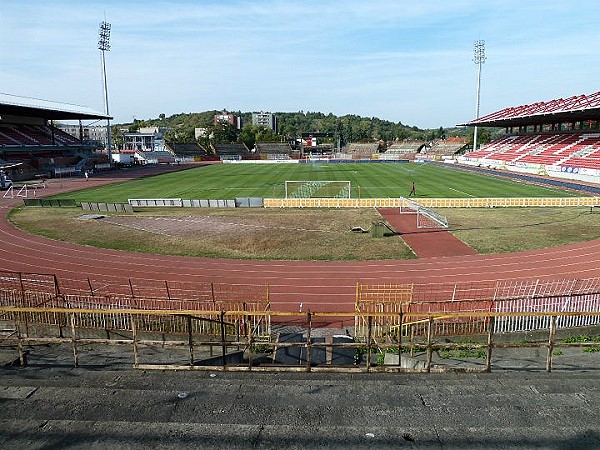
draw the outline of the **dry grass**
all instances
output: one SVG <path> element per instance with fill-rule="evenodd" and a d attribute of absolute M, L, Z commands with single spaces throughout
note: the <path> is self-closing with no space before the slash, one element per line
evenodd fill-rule
<path fill-rule="evenodd" d="M 148 210 L 130 215 L 106 214 L 106 218 L 98 220 L 80 220 L 83 211 L 76 209 L 39 208 L 21 208 L 11 213 L 10 218 L 15 225 L 27 231 L 54 239 L 101 247 L 162 254 L 248 259 L 317 260 L 351 260 L 406 259 L 415 257 L 398 235 L 375 239 L 368 233 L 354 233 L 350 229 L 356 225 L 369 230 L 372 221 L 382 219 L 374 209 L 348 210 L 206 209 L 175 209 Z"/>
<path fill-rule="evenodd" d="M 353 260 L 410 259 L 415 257 L 398 236 L 374 238 L 369 233 L 361 234 L 349 231 L 356 225 L 368 230 L 372 222 L 382 220 L 374 209 L 296 210 L 288 209 L 146 209 L 131 215 L 106 214 L 106 218 L 98 220 L 78 220 L 82 213 L 81 209 L 35 208 L 18 208 L 10 214 L 11 221 L 19 228 L 54 239 L 101 247 L 160 254 L 248 259 L 315 260 Z M 502 253 L 542 248 L 600 238 L 600 214 L 584 208 L 497 208 L 493 209 L 445 209 L 440 211 L 448 217 L 453 234 L 481 253 Z"/>
<path fill-rule="evenodd" d="M 448 217 L 452 233 L 482 254 L 523 251 L 568 244 L 600 238 L 600 214 L 596 211 L 591 213 L 588 207 L 576 208 L 505 208 L 483 209 L 448 209 L 441 211 Z"/>

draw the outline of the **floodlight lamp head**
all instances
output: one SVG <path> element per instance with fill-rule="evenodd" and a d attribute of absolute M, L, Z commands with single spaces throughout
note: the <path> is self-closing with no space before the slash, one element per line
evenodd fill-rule
<path fill-rule="evenodd" d="M 485 41 L 483 40 L 477 40 L 475 41 L 474 42 L 474 58 L 473 60 L 475 64 L 481 64 L 485 63 L 486 58 L 485 53 Z"/>
<path fill-rule="evenodd" d="M 102 51 L 110 51 L 110 43 L 109 45 L 110 36 L 111 24 L 104 21 L 100 23 L 99 36 L 98 45 L 98 49 Z"/>

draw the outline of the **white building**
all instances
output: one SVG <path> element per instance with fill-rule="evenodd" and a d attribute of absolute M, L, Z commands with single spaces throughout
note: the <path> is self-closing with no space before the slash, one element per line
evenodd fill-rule
<path fill-rule="evenodd" d="M 56 124 L 57 128 L 81 140 L 83 144 L 97 143 L 105 147 L 107 138 L 107 130 L 106 126 L 97 125 L 95 126 L 86 126 L 62 124 Z"/>
<path fill-rule="evenodd" d="M 271 129 L 275 133 L 277 133 L 277 118 L 274 114 L 261 112 L 262 113 L 252 113 L 252 124 L 265 127 Z"/>
<path fill-rule="evenodd" d="M 131 150 L 151 152 L 154 151 L 164 151 L 164 135 L 169 130 L 165 127 L 141 127 L 138 132 L 127 132 L 123 133 L 124 142 L 123 146 L 125 150 Z"/>

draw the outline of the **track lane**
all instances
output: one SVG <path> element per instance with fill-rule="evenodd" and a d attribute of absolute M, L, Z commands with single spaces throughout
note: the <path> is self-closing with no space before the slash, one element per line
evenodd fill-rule
<path fill-rule="evenodd" d="M 305 309 L 352 310 L 354 304 L 356 284 L 410 283 L 426 284 L 523 279 L 537 279 L 588 278 L 600 276 L 600 239 L 566 246 L 509 254 L 473 255 L 394 261 L 259 261 L 195 258 L 143 254 L 90 247 L 57 241 L 27 234 L 13 227 L 5 216 L 11 208 L 21 203 L 21 199 L 0 199 L 0 269 L 36 273 L 54 273 L 66 282 L 90 278 L 115 282 L 130 278 L 142 281 L 158 280 L 260 285 L 269 284 L 272 305 L 279 310 L 298 310 L 300 303 Z M 47 190 L 48 194 L 123 180 L 123 177 L 109 177 L 92 183 L 78 180 L 65 181 Z"/>

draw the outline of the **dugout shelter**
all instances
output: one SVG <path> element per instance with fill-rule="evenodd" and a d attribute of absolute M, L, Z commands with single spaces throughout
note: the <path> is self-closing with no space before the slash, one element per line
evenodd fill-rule
<path fill-rule="evenodd" d="M 104 114 L 82 106 L 6 94 L 0 94 L 0 157 L 11 179 L 16 180 L 32 179 L 36 177 L 48 177 L 80 174 L 87 170 L 110 167 L 107 154 L 98 151 L 94 148 L 83 143 L 81 137 L 75 137 L 61 130 L 55 125 L 55 121 L 79 121 L 81 130 L 81 120 L 104 120 L 113 118 Z"/>

